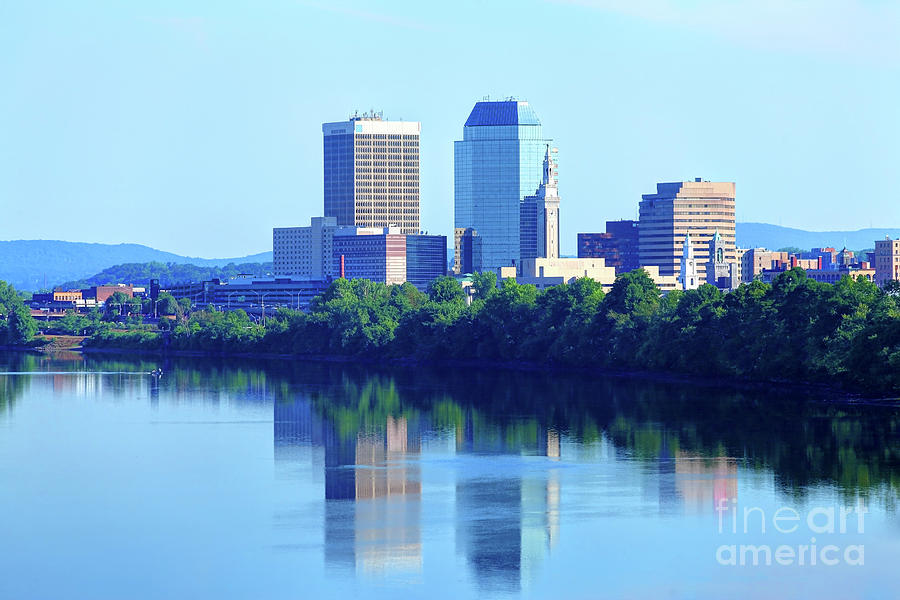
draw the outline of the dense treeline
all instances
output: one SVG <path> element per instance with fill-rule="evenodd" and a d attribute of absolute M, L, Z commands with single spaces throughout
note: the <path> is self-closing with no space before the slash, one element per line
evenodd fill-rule
<path fill-rule="evenodd" d="M 883 291 L 870 282 L 845 278 L 834 286 L 808 279 L 801 268 L 780 274 L 771 285 L 755 281 L 725 295 L 712 286 L 662 295 L 643 269 L 621 275 L 608 295 L 589 278 L 541 291 L 507 280 L 498 288 L 493 273 L 477 274 L 474 278 L 475 300 L 467 307 L 461 285 L 449 276 L 435 281 L 426 295 L 409 285 L 387 286 L 364 280 L 336 280 L 324 294 L 314 300 L 309 313 L 280 310 L 262 326 L 240 311 L 228 313 L 201 311 L 180 318 L 167 338 L 141 333 L 100 333 L 87 342 L 91 345 L 227 352 L 264 352 L 392 358 L 535 362 L 557 365 L 662 371 L 715 377 L 833 383 L 868 392 L 900 392 L 900 286 L 890 285 Z"/>
<path fill-rule="evenodd" d="M 273 262 L 236 264 L 230 263 L 222 267 L 212 266 L 198 266 L 191 264 L 152 262 L 146 263 L 128 263 L 113 266 L 85 279 L 63 283 L 59 287 L 64 289 L 85 288 L 98 285 L 134 282 L 146 282 L 153 278 L 159 278 L 161 286 L 165 287 L 183 283 L 204 281 L 216 278 L 224 280 L 242 274 L 249 274 L 256 277 L 263 277 L 272 273 Z"/>

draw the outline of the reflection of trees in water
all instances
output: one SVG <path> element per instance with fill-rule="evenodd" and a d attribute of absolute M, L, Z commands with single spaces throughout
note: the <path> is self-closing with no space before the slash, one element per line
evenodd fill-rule
<path fill-rule="evenodd" d="M 12 411 L 27 389 L 30 382 L 30 377 L 19 375 L 0 375 L 0 415 Z M 9 373 L 19 373 L 38 370 L 36 355 L 24 353 L 0 353 L 0 372 Z"/>
<path fill-rule="evenodd" d="M 819 394 L 769 388 L 746 389 L 559 373 L 539 373 L 463 368 L 380 368 L 341 363 L 188 358 L 165 361 L 115 356 L 89 356 L 80 363 L 25 354 L 0 355 L 0 369 L 8 371 L 49 370 L 135 371 L 144 373 L 162 365 L 165 373 L 158 383 L 162 397 L 187 398 L 205 390 L 216 398 L 225 393 L 236 401 L 290 402 L 298 393 L 310 399 L 319 416 L 333 423 L 336 434 L 345 439 L 355 439 L 358 432 L 385 432 L 387 417 L 404 418 L 415 431 L 453 431 L 460 449 L 499 449 L 504 452 L 543 453 L 549 431 L 560 432 L 574 441 L 589 444 L 604 437 L 637 459 L 657 459 L 663 454 L 737 458 L 745 468 L 771 470 L 784 491 L 801 496 L 807 487 L 822 484 L 834 485 L 847 495 L 900 491 L 900 409 L 895 407 L 822 402 Z M 9 407 L 27 385 L 27 377 L 8 377 L 0 387 L 3 406 Z M 123 380 L 104 382 L 104 391 L 128 384 Z"/>
<path fill-rule="evenodd" d="M 574 441 L 589 444 L 604 437 L 637 459 L 655 460 L 663 454 L 709 458 L 726 457 L 738 460 L 746 469 L 771 470 L 785 492 L 802 497 L 810 485 L 834 485 L 849 498 L 858 493 L 876 495 L 889 502 L 900 489 L 900 409 L 888 406 L 858 405 L 822 401 L 821 394 L 794 390 L 738 389 L 715 386 L 581 375 L 430 369 L 363 370 L 344 365 L 330 365 L 315 370 L 333 375 L 339 384 L 329 385 L 321 378 L 312 396 L 318 409 L 346 435 L 383 424 L 385 415 L 419 418 L 428 429 L 454 431 L 458 450 L 544 454 L 548 432 L 562 432 Z"/>
<path fill-rule="evenodd" d="M 23 377 L 19 376 L 0 375 L 0 415 L 12 410 L 17 400 L 21 397 L 25 390 L 27 379 Z"/>

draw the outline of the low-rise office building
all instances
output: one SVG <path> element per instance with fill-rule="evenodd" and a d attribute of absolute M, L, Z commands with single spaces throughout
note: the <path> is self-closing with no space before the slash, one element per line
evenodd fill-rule
<path fill-rule="evenodd" d="M 143 288 L 137 288 L 129 284 L 93 286 L 87 289 L 57 290 L 51 292 L 33 294 L 30 305 L 62 310 L 68 309 L 85 310 L 104 304 L 114 293 L 121 293 L 130 298 L 135 297 L 135 290 L 143 290 Z"/>
<path fill-rule="evenodd" d="M 36 293 L 32 295 L 32 302 L 48 303 L 52 302 L 57 303 L 69 303 L 74 305 L 76 302 L 83 299 L 82 290 L 78 289 L 79 290 L 57 290 L 47 293 Z"/>
<path fill-rule="evenodd" d="M 111 296 L 116 293 L 121 293 L 130 298 L 134 297 L 133 285 L 129 284 L 118 284 L 114 285 L 108 285 L 94 286 L 81 292 L 84 299 L 93 298 L 99 304 L 103 303 Z"/>
<path fill-rule="evenodd" d="M 610 287 L 615 280 L 616 272 L 614 267 L 606 266 L 604 258 L 558 258 L 554 259 L 544 258 L 538 258 L 522 261 L 519 269 L 521 276 L 527 279 L 531 278 L 538 279 L 557 278 L 562 279 L 568 284 L 579 278 L 590 278 L 602 284 L 606 287 Z"/>
<path fill-rule="evenodd" d="M 401 284 L 406 281 L 407 264 L 406 259 L 406 235 L 402 234 L 399 228 L 389 227 L 382 228 L 374 227 L 342 227 L 335 231 L 333 243 L 333 270 L 337 276 L 349 279 L 361 278 L 389 285 L 394 284 Z"/>
<path fill-rule="evenodd" d="M 273 228 L 273 266 L 276 276 L 308 280 L 330 281 L 337 277 L 363 278 L 386 284 L 401 284 L 408 281 L 424 292 L 431 281 L 447 272 L 447 241 L 445 236 L 421 234 L 413 235 L 404 234 L 399 227 L 336 227 L 334 218 L 313 217 L 310 227 Z"/>
<path fill-rule="evenodd" d="M 496 270 L 499 286 L 503 280 L 513 278 L 520 284 L 531 284 L 542 290 L 563 283 L 570 284 L 581 277 L 588 277 L 600 283 L 606 293 L 612 288 L 617 277 L 614 267 L 608 267 L 603 263 L 603 259 L 533 259 L 529 261 L 525 261 L 517 267 L 501 267 Z M 679 288 L 678 276 L 661 276 L 657 266 L 641 267 L 664 294 Z M 463 286 L 467 285 L 464 277 Z"/>
<path fill-rule="evenodd" d="M 802 252 L 798 258 L 816 260 L 821 259 L 821 269 L 831 269 L 837 267 L 838 251 L 832 247 L 816 247 L 807 252 Z"/>
<path fill-rule="evenodd" d="M 229 310 L 240 309 L 256 312 L 265 307 L 277 308 L 282 307 L 298 310 L 307 310 L 312 299 L 326 290 L 331 283 L 317 280 L 300 280 L 288 278 L 276 278 L 272 279 L 238 279 L 224 282 L 218 279 L 200 282 L 171 286 L 165 290 L 177 299 L 188 298 L 193 306 L 205 307 L 211 305 Z"/>
<path fill-rule="evenodd" d="M 426 291 L 430 283 L 435 279 L 447 274 L 447 236 L 437 235 L 419 234 L 419 235 L 406 235 L 406 280 L 422 292 Z"/>
<path fill-rule="evenodd" d="M 273 228 L 273 270 L 276 277 L 295 277 L 306 279 L 326 280 L 334 276 L 333 268 L 332 247 L 333 236 L 337 226 L 336 217 L 311 217 L 311 226 Z"/>
<path fill-rule="evenodd" d="M 875 281 L 879 286 L 883 286 L 890 281 L 895 281 L 900 280 L 900 238 L 893 240 L 888 236 L 883 240 L 879 240 L 875 242 Z"/>
<path fill-rule="evenodd" d="M 607 266 L 615 268 L 617 274 L 631 271 L 639 267 L 638 242 L 638 222 L 631 220 L 622 220 L 618 221 L 606 221 L 606 233 L 577 233 L 578 258 L 603 258 Z"/>
<path fill-rule="evenodd" d="M 854 279 L 861 277 L 868 281 L 875 281 L 876 275 L 876 270 L 868 263 L 864 262 L 849 266 L 829 269 L 804 269 L 807 277 L 819 282 L 826 283 L 835 284 L 840 281 L 843 277 L 848 276 Z M 772 283 L 778 275 L 785 272 L 793 267 L 786 265 L 781 265 L 780 267 L 764 270 L 760 275 L 760 280 L 766 283 Z"/>
<path fill-rule="evenodd" d="M 616 276 L 615 268 L 606 266 L 603 258 L 590 258 L 586 259 L 572 258 L 533 258 L 523 260 L 518 267 L 507 267 L 501 268 L 498 274 L 500 278 L 514 277 L 519 284 L 532 284 L 541 289 L 565 283 L 569 284 L 580 278 L 586 277 L 597 281 L 607 290 L 611 288 Z"/>
<path fill-rule="evenodd" d="M 658 266 L 652 265 L 646 265 L 641 267 L 653 281 L 663 294 L 680 288 L 679 276 L 673 275 L 661 275 Z"/>

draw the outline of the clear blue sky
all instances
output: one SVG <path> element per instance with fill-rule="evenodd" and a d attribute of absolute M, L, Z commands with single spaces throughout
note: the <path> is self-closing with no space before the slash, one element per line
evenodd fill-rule
<path fill-rule="evenodd" d="M 475 100 L 513 96 L 530 101 L 559 148 L 563 253 L 573 253 L 577 231 L 602 231 L 605 219 L 634 218 L 640 194 L 653 191 L 656 182 L 698 177 L 737 181 L 738 219 L 818 230 L 900 225 L 897 185 L 900 139 L 900 1 L 707 0 L 618 0 L 478 2 L 207 1 L 102 2 L 3 0 L 0 11 L 0 239 L 57 239 L 100 242 L 135 242 L 191 256 L 227 257 L 271 249 L 271 226 L 301 225 L 322 212 L 321 122 L 345 119 L 354 109 L 382 109 L 386 117 L 422 121 L 422 225 L 433 233 L 451 233 L 453 209 L 452 147 Z"/>

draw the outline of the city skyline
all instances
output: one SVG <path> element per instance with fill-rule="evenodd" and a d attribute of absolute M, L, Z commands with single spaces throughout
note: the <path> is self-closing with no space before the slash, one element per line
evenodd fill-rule
<path fill-rule="evenodd" d="M 900 16 L 897 7 L 861 2 L 802 10 L 799 2 L 729 7 L 745 19 L 728 18 L 709 1 L 683 6 L 661 0 L 635 8 L 622 2 L 530 2 L 514 15 L 494 5 L 480 8 L 481 21 L 464 20 L 467 8 L 391 3 L 372 10 L 361 3 L 276 3 L 263 10 L 232 5 L 83 6 L 10 4 L 0 25 L 4 60 L 0 64 L 9 91 L 0 101 L 0 128 L 7 142 L 0 166 L 0 197 L 9 200 L 0 239 L 59 239 L 110 243 L 135 242 L 191 256 L 238 256 L 268 249 L 274 224 L 303 223 L 322 212 L 321 124 L 370 107 L 383 110 L 387 119 L 422 122 L 421 229 L 453 238 L 453 143 L 475 100 L 513 96 L 531 103 L 561 154 L 561 195 L 567 203 L 560 233 L 562 254 L 575 255 L 576 232 L 602 230 L 604 221 L 635 217 L 640 196 L 658 182 L 703 179 L 737 182 L 742 191 L 736 220 L 771 223 L 810 230 L 853 229 L 900 224 L 900 207 L 887 194 L 900 150 L 900 119 L 891 105 L 900 88 L 895 38 L 886 36 Z M 399 34 L 411 46 L 402 69 L 384 69 L 391 56 L 376 48 L 368 67 L 358 60 L 365 41 Z M 568 35 L 518 53 L 520 31 L 533 23 Z M 454 47 L 458 35 L 474 35 L 481 44 Z M 337 67 L 352 63 L 354 77 L 334 78 Z M 347 33 L 338 44 L 326 34 L 338 25 Z"/>

